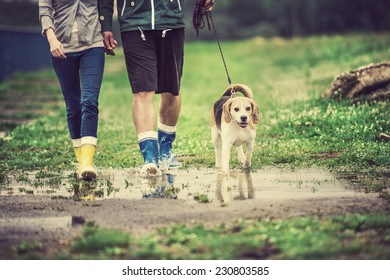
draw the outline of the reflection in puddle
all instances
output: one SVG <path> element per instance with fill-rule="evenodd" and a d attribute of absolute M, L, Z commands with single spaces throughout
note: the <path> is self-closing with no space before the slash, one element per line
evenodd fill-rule
<path fill-rule="evenodd" d="M 217 176 L 215 192 L 215 199 L 222 203 L 222 204 L 231 202 L 232 200 L 236 200 L 255 199 L 255 194 L 254 187 L 252 179 L 252 172 L 247 171 L 243 171 L 236 174 L 234 173 L 231 175 L 235 175 L 239 178 L 236 180 L 238 184 L 236 187 L 236 190 L 233 195 L 234 185 L 231 185 L 231 177 L 223 173 L 217 173 Z"/>
<path fill-rule="evenodd" d="M 169 198 L 176 199 L 177 195 L 181 190 L 175 186 L 175 179 L 176 175 L 172 174 L 165 174 L 164 176 L 156 178 L 151 179 L 145 178 L 139 178 L 138 185 L 143 185 L 145 190 L 149 189 L 152 191 L 143 193 L 142 198 Z"/>
<path fill-rule="evenodd" d="M 66 178 L 59 179 L 60 184 L 55 186 L 42 184 L 38 185 L 13 182 L 0 187 L 0 195 L 49 195 L 53 199 L 63 199 L 98 200 L 114 198 L 128 199 L 173 198 L 195 201 L 193 197 L 203 197 L 209 202 L 228 203 L 235 200 L 254 199 L 305 199 L 325 197 L 334 197 L 357 196 L 358 192 L 347 188 L 348 183 L 341 179 L 337 179 L 336 175 L 325 171 L 315 169 L 287 170 L 269 168 L 251 172 L 231 171 L 230 177 L 219 173 L 212 169 L 197 169 L 177 170 L 169 174 L 152 179 L 138 178 L 137 169 L 123 169 L 119 170 L 109 169 L 100 174 L 97 181 L 82 185 L 70 175 Z"/>

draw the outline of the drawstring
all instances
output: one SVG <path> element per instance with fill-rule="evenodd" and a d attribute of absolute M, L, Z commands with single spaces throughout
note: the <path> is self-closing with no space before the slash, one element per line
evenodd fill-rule
<path fill-rule="evenodd" d="M 142 29 L 139 27 L 138 28 L 141 33 L 141 35 L 140 35 L 142 40 L 145 41 L 146 41 L 146 38 L 144 34 Z"/>
<path fill-rule="evenodd" d="M 146 37 L 143 31 L 139 26 L 138 28 L 141 34 L 141 36 L 140 34 L 142 40 L 145 41 L 146 41 Z M 170 31 L 173 29 L 166 29 L 162 31 L 162 38 L 165 38 L 168 31 Z"/>
<path fill-rule="evenodd" d="M 166 29 L 162 31 L 162 38 L 165 38 L 167 32 L 173 30 L 171 29 Z"/>

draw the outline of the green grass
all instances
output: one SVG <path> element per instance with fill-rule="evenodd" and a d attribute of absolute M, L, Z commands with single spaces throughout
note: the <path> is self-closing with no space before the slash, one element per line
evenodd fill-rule
<path fill-rule="evenodd" d="M 212 259 L 228 260 L 233 259 L 349 259 L 388 259 L 390 255 L 390 219 L 387 215 L 379 214 L 364 215 L 356 214 L 354 215 L 340 215 L 322 219 L 315 217 L 294 218 L 289 220 L 269 220 L 247 221 L 241 220 L 230 226 L 221 225 L 211 228 L 201 225 L 190 227 L 178 224 L 138 237 L 128 235 L 122 231 L 99 228 L 95 226 L 87 226 L 81 236 L 73 241 L 68 248 L 57 252 L 52 258 L 67 259 L 181 259 L 189 260 Z M 47 258 L 41 244 L 23 242 L 13 248 L 18 258 Z"/>
<path fill-rule="evenodd" d="M 334 77 L 343 72 L 371 63 L 379 62 L 390 55 L 390 34 L 365 34 L 361 35 L 313 37 L 289 40 L 277 39 L 266 40 L 259 38 L 237 42 L 223 42 L 222 46 L 233 82 L 247 84 L 254 90 L 255 98 L 261 109 L 261 122 L 259 126 L 253 160 L 253 168 L 274 165 L 310 165 L 323 166 L 336 171 L 388 172 L 390 147 L 388 143 L 378 142 L 377 137 L 381 132 L 390 133 L 390 110 L 388 103 L 355 105 L 344 102 L 340 103 L 321 99 L 320 95 L 330 84 Z M 209 129 L 209 114 L 211 105 L 228 85 L 223 65 L 215 42 L 199 42 L 186 45 L 186 56 L 182 90 L 183 103 L 179 122 L 175 149 L 185 166 L 213 166 L 214 158 Z M 113 167 L 134 167 L 141 165 L 141 156 L 138 150 L 137 138 L 131 115 L 132 94 L 130 90 L 122 53 L 118 49 L 116 57 L 107 57 L 105 73 L 100 100 L 97 165 L 102 168 Z M 39 117 L 36 121 L 16 128 L 5 139 L 1 139 L 0 173 L 4 175 L 15 170 L 49 169 L 54 168 L 60 170 L 71 169 L 74 158 L 67 130 L 64 104 L 55 113 Z M 45 71 L 23 75 L 19 74 L 1 86 L 2 97 L 22 88 L 28 97 L 42 91 L 57 92 L 57 98 L 61 94 L 52 71 Z M 239 163 L 233 156 L 233 166 Z M 42 80 L 46 86 L 39 86 Z M 156 113 L 158 103 L 156 98 Z"/>
<path fill-rule="evenodd" d="M 390 104 L 385 102 L 357 104 L 324 100 L 320 97 L 335 77 L 342 73 L 370 63 L 381 62 L 390 56 L 390 34 L 352 34 L 347 36 L 331 36 L 300 38 L 291 40 L 258 38 L 237 42 L 223 42 L 222 46 L 229 70 L 234 83 L 245 83 L 252 88 L 261 110 L 261 116 L 252 163 L 255 169 L 267 166 L 287 167 L 296 166 L 318 166 L 337 172 L 354 173 L 362 183 L 371 180 L 367 191 L 381 192 L 381 196 L 388 199 L 388 183 L 390 160 L 390 144 L 378 140 L 379 132 L 390 134 Z M 206 259 L 264 258 L 287 259 L 386 259 L 390 258 L 389 245 L 389 217 L 382 214 L 366 215 L 346 215 L 323 218 L 309 217 L 284 220 L 262 220 L 249 223 L 242 220 L 232 227 L 223 226 L 211 228 L 203 226 L 188 228 L 182 225 L 175 225 L 141 237 L 132 237 L 120 231 L 91 227 L 66 250 L 59 252 L 56 258 L 67 258 Z M 216 42 L 198 42 L 185 45 L 185 69 L 182 85 L 183 104 L 179 122 L 175 150 L 185 167 L 212 167 L 214 163 L 213 147 L 210 140 L 209 119 L 211 105 L 228 85 Z M 12 176 L 24 181 L 26 171 L 40 170 L 35 181 L 52 180 L 53 186 L 59 183 L 49 175 L 73 169 L 74 156 L 67 130 L 64 103 L 58 109 L 31 122 L 9 131 L 6 137 L 0 140 L 0 184 L 7 184 Z M 132 98 L 122 53 L 118 49 L 116 57 L 107 57 L 105 74 L 101 92 L 97 156 L 96 164 L 99 168 L 139 166 L 142 162 L 131 114 Z M 61 95 L 51 70 L 17 76 L 0 86 L 0 98 L 8 98 L 12 92 L 23 92 L 31 98 L 38 92 L 47 91 Z M 15 248 L 20 258 L 42 258 L 42 245 L 24 243 Z M 233 155 L 232 166 L 238 166 L 238 160 Z M 39 87 L 39 81 L 46 81 L 46 88 Z M 207 202 L 208 198 L 199 195 L 199 201 Z"/>

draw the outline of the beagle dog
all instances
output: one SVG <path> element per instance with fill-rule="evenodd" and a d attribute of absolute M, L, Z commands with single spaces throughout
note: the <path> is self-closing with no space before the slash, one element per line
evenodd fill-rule
<path fill-rule="evenodd" d="M 211 116 L 211 133 L 212 139 L 215 149 L 215 164 L 216 168 L 221 168 L 222 172 L 229 173 L 230 151 L 233 145 L 237 147 L 238 158 L 243 165 L 243 168 L 247 169 L 251 167 L 251 159 L 255 141 L 256 131 L 256 126 L 259 122 L 259 106 L 254 102 L 252 90 L 248 86 L 241 84 L 236 84 L 227 88 L 219 100 L 214 103 Z M 241 92 L 244 96 L 237 96 L 236 92 Z M 244 144 L 246 148 L 245 155 L 243 149 Z"/>

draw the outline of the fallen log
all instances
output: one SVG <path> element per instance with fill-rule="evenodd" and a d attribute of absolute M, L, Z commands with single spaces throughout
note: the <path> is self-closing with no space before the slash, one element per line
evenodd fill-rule
<path fill-rule="evenodd" d="M 379 140 L 386 142 L 390 141 L 390 135 L 388 135 L 384 133 L 380 133 L 379 138 Z"/>
<path fill-rule="evenodd" d="M 378 100 L 390 100 L 390 61 L 380 63 L 367 65 L 340 75 L 341 76 L 336 77 L 330 86 L 322 95 L 324 98 L 339 99 L 351 99 L 356 101 L 363 100 L 373 101 Z"/>

